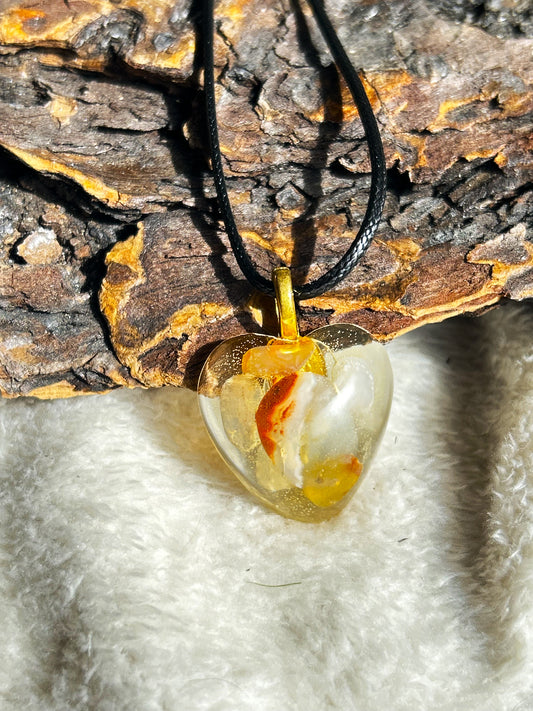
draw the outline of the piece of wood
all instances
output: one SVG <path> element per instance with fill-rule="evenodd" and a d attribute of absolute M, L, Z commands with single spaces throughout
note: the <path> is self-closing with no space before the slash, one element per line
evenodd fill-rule
<path fill-rule="evenodd" d="M 194 384 L 203 358 L 218 340 L 246 330 L 274 329 L 271 300 L 252 294 L 237 268 L 220 225 L 213 220 L 214 190 L 209 174 L 196 47 L 198 8 L 185 0 L 68 0 L 7 1 L 0 15 L 0 145 L 4 153 L 0 176 L 0 391 L 7 396 L 54 397 L 107 390 L 117 386 Z M 518 2 L 468 15 L 467 4 L 418 0 L 414 3 L 325 3 L 364 82 L 382 130 L 389 175 L 389 191 L 382 224 L 363 262 L 332 293 L 301 303 L 301 331 L 343 320 L 359 323 L 381 338 L 389 338 L 425 323 L 490 307 L 503 298 L 526 299 L 533 295 L 531 112 L 533 75 L 531 21 Z M 356 234 L 367 203 L 370 165 L 357 113 L 305 5 L 292 0 L 224 0 L 217 4 L 216 58 L 218 115 L 231 201 L 249 252 L 266 275 L 279 262 L 292 264 L 296 281 L 315 277 L 338 259 Z"/>

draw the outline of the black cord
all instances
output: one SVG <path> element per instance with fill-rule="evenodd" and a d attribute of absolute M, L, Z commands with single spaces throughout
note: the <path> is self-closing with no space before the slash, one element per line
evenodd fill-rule
<path fill-rule="evenodd" d="M 386 194 L 386 168 L 383 148 L 376 120 L 364 88 L 337 35 L 325 11 L 322 0 L 308 0 L 320 29 L 329 47 L 331 53 L 351 93 L 358 110 L 368 144 L 372 175 L 369 200 L 363 220 L 357 235 L 347 252 L 335 265 L 320 277 L 295 289 L 295 295 L 298 300 L 313 298 L 331 289 L 346 277 L 357 264 L 368 248 L 380 221 Z M 213 37 L 214 33 L 214 0 L 203 0 L 204 82 L 207 120 L 212 166 L 221 215 L 235 256 L 241 270 L 253 287 L 272 296 L 274 292 L 272 282 L 260 275 L 245 248 L 235 222 L 228 195 L 223 170 L 217 126 L 214 75 Z"/>

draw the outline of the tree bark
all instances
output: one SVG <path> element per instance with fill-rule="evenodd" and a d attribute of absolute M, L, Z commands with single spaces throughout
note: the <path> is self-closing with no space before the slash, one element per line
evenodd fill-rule
<path fill-rule="evenodd" d="M 275 332 L 272 302 L 250 290 L 238 268 L 216 214 L 203 119 L 197 2 L 161 0 L 37 0 L 31 3 L 7 0 L 0 15 L 0 237 L 0 392 L 6 396 L 61 397 L 127 386 L 194 385 L 203 359 L 216 342 L 245 330 Z M 425 323 L 489 308 L 502 300 L 533 297 L 531 111 L 533 103 L 533 29 L 526 2 L 512 0 L 494 12 L 474 2 L 448 0 L 404 2 L 332 0 L 325 5 L 364 83 L 382 131 L 388 170 L 389 190 L 382 223 L 369 251 L 350 276 L 333 291 L 300 304 L 301 332 L 329 323 L 348 321 L 359 324 L 385 340 Z M 354 238 L 365 211 L 370 180 L 368 156 L 358 114 L 305 4 L 295 0 L 223 0 L 217 4 L 216 62 L 219 129 L 232 205 L 249 253 L 266 276 L 276 264 L 291 264 L 297 283 L 316 277 L 339 259 Z"/>

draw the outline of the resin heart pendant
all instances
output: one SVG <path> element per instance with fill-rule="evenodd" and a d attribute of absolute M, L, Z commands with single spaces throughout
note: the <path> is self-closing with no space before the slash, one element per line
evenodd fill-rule
<path fill-rule="evenodd" d="M 200 375 L 198 390 L 201 411 L 210 434 L 219 452 L 243 484 L 263 502 L 284 516 L 304 521 L 320 522 L 336 514 L 347 504 L 368 468 L 388 419 L 392 394 L 392 373 L 386 350 L 364 330 L 351 324 L 338 324 L 317 329 L 306 337 L 299 337 L 289 269 L 279 268 L 274 273 L 281 339 L 259 334 L 247 334 L 226 340 L 211 353 Z"/>

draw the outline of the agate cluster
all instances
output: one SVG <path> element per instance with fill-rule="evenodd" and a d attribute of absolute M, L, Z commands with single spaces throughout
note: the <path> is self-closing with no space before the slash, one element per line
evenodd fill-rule
<path fill-rule="evenodd" d="M 198 390 L 201 410 L 209 432 L 220 454 L 245 486 L 262 501 L 282 515 L 299 520 L 318 522 L 337 514 L 349 501 L 369 466 L 388 419 L 392 394 L 392 373 L 386 349 L 361 328 L 348 324 L 337 324 L 319 329 L 307 336 L 290 340 L 249 333 L 226 340 L 212 352 L 201 373 Z"/>

